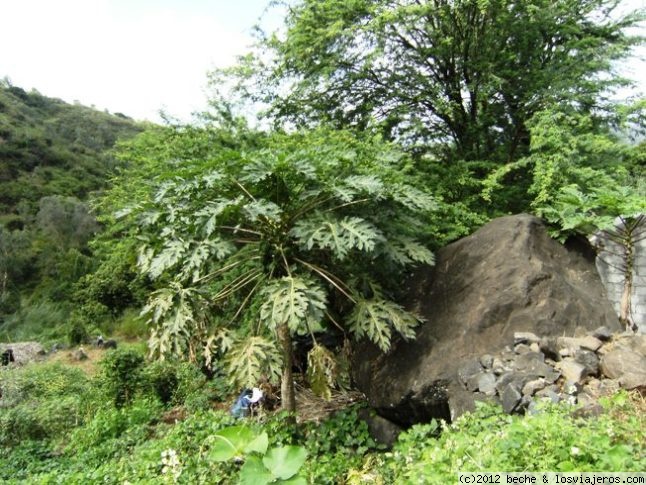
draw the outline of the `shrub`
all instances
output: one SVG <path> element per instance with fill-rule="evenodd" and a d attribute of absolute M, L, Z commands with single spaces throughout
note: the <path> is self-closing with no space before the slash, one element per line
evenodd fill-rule
<path fill-rule="evenodd" d="M 90 391 L 89 380 L 82 371 L 73 368 L 43 363 L 0 373 L 0 386 L 3 392 L 2 401 L 3 405 L 0 409 L 0 446 L 14 446 L 26 440 L 41 440 L 56 437 L 80 424 L 86 412 L 87 398 Z"/>
<path fill-rule="evenodd" d="M 64 304 L 56 303 L 46 300 L 35 300 L 29 301 L 23 300 L 21 308 L 15 313 L 5 318 L 0 330 L 6 335 L 2 337 L 10 341 L 16 341 L 27 340 L 37 338 L 44 340 L 57 339 L 65 336 L 65 327 L 60 324 L 66 321 L 69 314 L 68 308 Z"/>
<path fill-rule="evenodd" d="M 591 419 L 577 418 L 572 414 L 573 408 L 567 405 L 548 405 L 535 415 L 511 416 L 504 414 L 499 407 L 488 404 L 480 404 L 476 412 L 462 416 L 454 423 L 445 427 L 438 439 L 435 424 L 415 426 L 401 436 L 392 453 L 373 458 L 369 473 L 380 477 L 385 483 L 448 483 L 454 481 L 457 471 L 474 472 L 499 471 L 642 471 L 646 466 L 642 431 L 646 425 L 640 397 L 632 398 L 627 393 L 620 393 L 603 402 L 605 411 L 601 416 Z"/>
<path fill-rule="evenodd" d="M 178 387 L 179 381 L 177 373 L 177 363 L 168 361 L 157 361 L 147 365 L 144 372 L 145 377 L 153 392 L 160 400 L 164 404 L 168 404 L 173 401 Z"/>
<path fill-rule="evenodd" d="M 305 426 L 303 441 L 312 458 L 308 461 L 305 468 L 313 483 L 322 484 L 334 484 L 352 468 L 360 465 L 367 452 L 377 450 L 378 446 L 369 434 L 367 424 L 359 418 L 358 411 L 362 406 L 354 406 L 338 412 L 328 419 L 320 423 L 309 423 Z"/>
<path fill-rule="evenodd" d="M 127 309 L 119 319 L 115 321 L 111 332 L 117 334 L 127 339 L 142 338 L 147 337 L 148 331 L 148 327 L 145 319 L 139 316 L 139 312 L 132 309 Z"/>
<path fill-rule="evenodd" d="M 109 352 L 101 362 L 102 372 L 99 378 L 101 384 L 108 398 L 112 400 L 116 407 L 121 407 L 132 402 L 136 395 L 143 390 L 143 377 L 144 357 L 142 353 L 132 348 L 121 349 L 121 348 L 116 350 Z"/>

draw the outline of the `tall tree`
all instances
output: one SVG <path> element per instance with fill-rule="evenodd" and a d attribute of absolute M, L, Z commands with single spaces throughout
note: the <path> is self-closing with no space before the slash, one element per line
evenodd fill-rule
<path fill-rule="evenodd" d="M 589 112 L 604 108 L 607 89 L 626 82 L 612 73 L 613 62 L 626 56 L 640 39 L 626 34 L 626 28 L 635 25 L 642 16 L 636 13 L 621 17 L 616 14 L 617 1 L 592 0 L 301 0 L 288 10 L 285 34 L 268 37 L 260 44 L 264 52 L 268 47 L 275 57 L 246 58 L 237 73 L 243 76 L 258 75 L 250 92 L 269 104 L 272 116 L 301 126 L 326 121 L 342 127 L 377 127 L 387 135 L 446 163 L 466 162 L 470 173 L 480 179 L 495 165 L 514 161 L 526 154 L 531 140 L 526 121 L 552 104 L 570 104 Z"/>

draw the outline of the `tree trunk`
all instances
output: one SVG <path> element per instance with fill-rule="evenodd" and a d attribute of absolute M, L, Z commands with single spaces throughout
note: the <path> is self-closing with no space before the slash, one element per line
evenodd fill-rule
<path fill-rule="evenodd" d="M 635 331 L 635 326 L 631 314 L 633 282 L 634 254 L 634 243 L 631 231 L 626 228 L 627 235 L 626 233 L 623 243 L 624 249 L 624 278 L 623 291 L 620 304 L 620 321 L 625 325 L 625 329 Z"/>
<path fill-rule="evenodd" d="M 293 356 L 292 343 L 289 328 L 286 322 L 277 326 L 277 334 L 280 345 L 283 358 L 283 369 L 281 385 L 281 406 L 283 410 L 293 413 L 296 411 L 295 392 L 292 370 L 293 360 Z"/>

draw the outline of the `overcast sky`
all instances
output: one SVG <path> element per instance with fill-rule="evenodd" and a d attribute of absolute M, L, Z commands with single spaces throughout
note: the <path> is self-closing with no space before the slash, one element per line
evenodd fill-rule
<path fill-rule="evenodd" d="M 8 76 L 13 84 L 28 90 L 34 88 L 46 96 L 61 98 L 69 102 L 77 100 L 83 104 L 126 114 L 134 118 L 159 121 L 158 112 L 163 109 L 173 116 L 188 119 L 190 113 L 205 108 L 206 73 L 214 67 L 231 65 L 236 55 L 244 53 L 251 42 L 251 28 L 263 14 L 269 0 L 0 0 L 0 78 Z M 643 60 L 629 63 L 626 67 L 631 78 L 644 78 L 641 85 L 646 87 L 646 65 Z M 278 26 L 278 11 L 265 20 L 266 27 Z M 626 4 L 637 7 L 644 4 L 644 0 L 624 0 Z"/>
<path fill-rule="evenodd" d="M 186 118 L 191 112 L 205 107 L 206 72 L 216 66 L 223 67 L 231 64 L 236 55 L 243 53 L 252 41 L 251 30 L 263 12 L 269 0 L 0 0 L 0 78 L 8 76 L 13 84 L 28 90 L 34 88 L 46 96 L 79 102 L 112 112 L 121 112 L 135 118 L 157 121 L 159 108 L 164 108 L 171 115 Z"/>

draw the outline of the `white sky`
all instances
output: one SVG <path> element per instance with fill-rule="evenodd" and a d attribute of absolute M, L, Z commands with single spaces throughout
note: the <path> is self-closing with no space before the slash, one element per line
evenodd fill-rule
<path fill-rule="evenodd" d="M 28 90 L 34 88 L 44 95 L 82 104 L 125 114 L 134 118 L 159 121 L 158 112 L 161 107 L 171 115 L 187 119 L 192 111 L 203 109 L 206 105 L 204 90 L 207 70 L 232 64 L 236 55 L 243 54 L 252 41 L 251 29 L 263 12 L 269 0 L 0 0 L 0 78 L 8 76 L 13 84 Z"/>
<path fill-rule="evenodd" d="M 205 108 L 206 73 L 214 67 L 224 67 L 232 63 L 236 55 L 244 53 L 251 42 L 251 28 L 262 15 L 269 0 L 0 0 L 0 78 L 8 76 L 13 84 L 28 90 L 35 88 L 44 95 L 79 102 L 112 112 L 121 112 L 134 118 L 159 121 L 158 113 L 161 108 L 173 116 L 188 120 L 191 112 Z M 642 78 L 642 94 L 646 85 L 646 65 L 643 60 L 630 62 L 625 73 L 636 79 Z M 274 12 L 264 24 L 274 27 L 278 25 L 278 13 Z M 624 0 L 628 7 L 644 6 L 644 0 Z"/>

